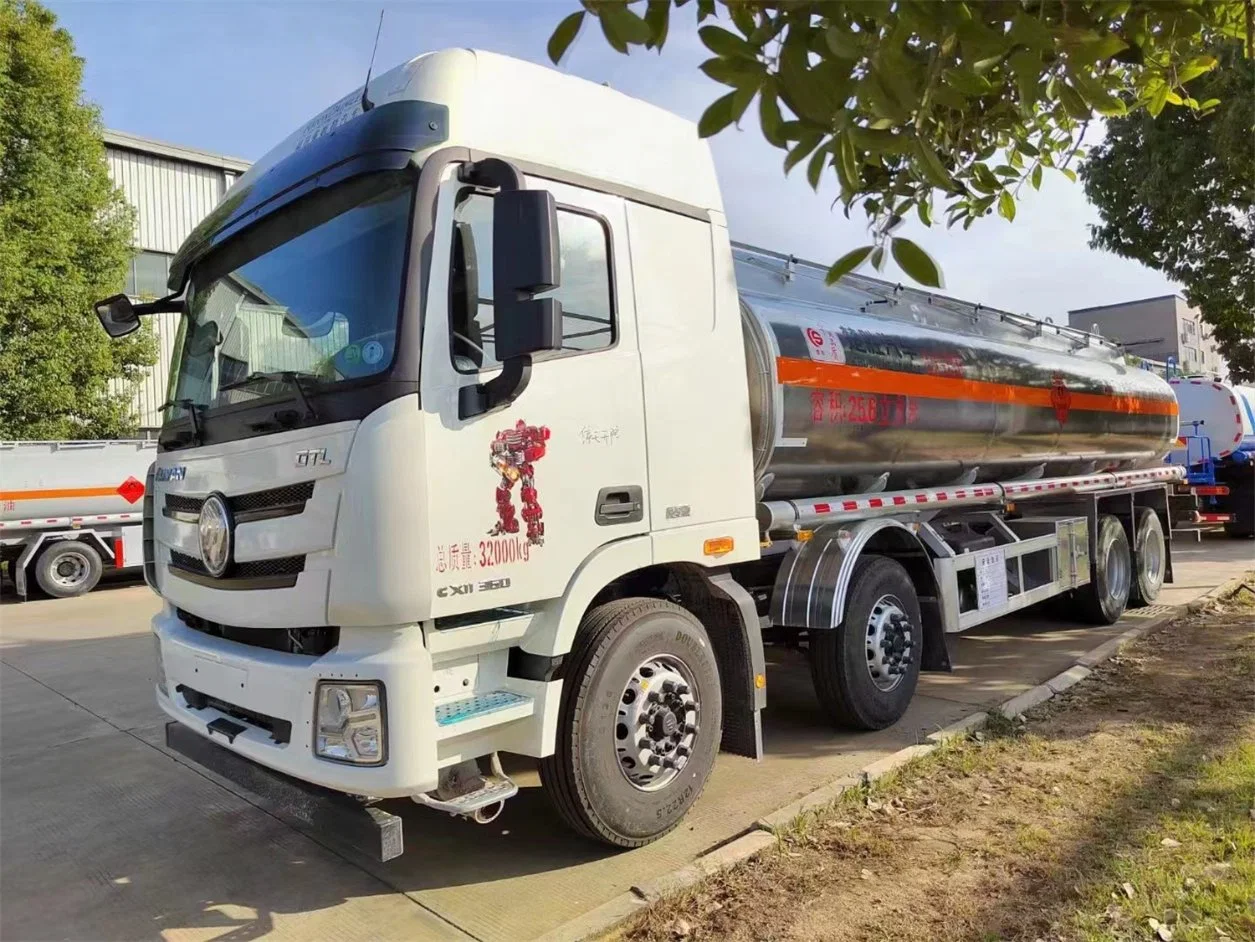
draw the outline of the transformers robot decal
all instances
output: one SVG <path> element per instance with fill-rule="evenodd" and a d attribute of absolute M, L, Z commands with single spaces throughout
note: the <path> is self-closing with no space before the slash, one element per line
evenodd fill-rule
<path fill-rule="evenodd" d="M 545 456 L 550 430 L 547 426 L 532 426 L 520 419 L 514 426 L 498 432 L 490 445 L 490 465 L 501 476 L 496 491 L 497 522 L 487 535 L 518 534 L 520 527 L 512 497 L 514 483 L 521 482 L 520 496 L 522 501 L 521 516 L 526 526 L 525 532 L 528 545 L 543 545 L 544 535 L 543 510 L 539 502 L 535 482 L 535 464 Z"/>

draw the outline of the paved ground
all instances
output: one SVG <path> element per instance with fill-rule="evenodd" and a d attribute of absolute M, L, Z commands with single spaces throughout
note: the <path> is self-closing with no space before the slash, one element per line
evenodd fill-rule
<path fill-rule="evenodd" d="M 387 866 L 345 857 L 300 833 L 160 749 L 162 722 L 151 695 L 151 643 L 145 622 L 158 603 L 146 587 L 104 587 L 86 598 L 0 606 L 0 933 L 2 939 L 144 939 L 365 938 L 518 940 L 540 936 L 637 883 L 682 865 L 749 826 L 757 817 L 983 706 L 997 703 L 1051 676 L 1127 625 L 1095 630 L 1035 617 L 1007 619 L 963 636 L 954 645 L 955 673 L 925 675 L 911 712 L 893 729 L 867 736 L 836 733 L 822 726 L 803 659 L 784 651 L 770 661 L 766 734 L 768 757 L 761 763 L 723 755 L 704 796 L 679 831 L 644 849 L 616 854 L 569 836 L 550 812 L 529 768 L 518 769 L 522 790 L 494 825 L 480 827 L 402 804 L 408 853 Z M 1162 604 L 1186 602 L 1244 570 L 1255 556 L 1255 544 L 1219 539 L 1174 544 L 1177 584 L 1165 589 Z"/>

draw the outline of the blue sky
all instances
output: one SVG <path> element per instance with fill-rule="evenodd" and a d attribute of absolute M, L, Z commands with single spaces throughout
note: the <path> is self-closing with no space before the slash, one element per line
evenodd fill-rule
<path fill-rule="evenodd" d="M 49 3 L 86 61 L 85 94 L 100 106 L 106 127 L 254 160 L 307 119 L 362 83 L 381 4 L 377 2 L 249 2 L 245 0 L 69 0 Z M 1087 248 L 1087 224 L 1097 220 L 1080 187 L 1056 173 L 1021 202 L 1015 223 L 988 216 L 967 232 L 909 223 L 904 231 L 932 253 L 944 270 L 948 295 L 1066 322 L 1066 310 L 1168 293 L 1176 286 L 1141 265 Z M 725 129 L 712 143 L 733 238 L 819 261 L 830 261 L 865 240 L 860 210 L 849 221 L 829 208 L 837 192 L 832 179 L 812 193 L 799 166 L 787 180 L 781 168 L 783 154 L 762 141 L 751 109 L 740 129 Z M 376 64 L 377 74 L 422 52 L 453 46 L 474 46 L 545 63 L 545 44 L 554 24 L 579 5 L 575 0 L 418 0 L 387 4 Z M 723 89 L 696 70 L 707 56 L 696 35 L 694 5 L 673 12 L 672 34 L 662 55 L 639 51 L 628 57 L 613 52 L 596 31 L 585 28 L 562 66 L 573 74 L 610 85 L 694 120 Z"/>

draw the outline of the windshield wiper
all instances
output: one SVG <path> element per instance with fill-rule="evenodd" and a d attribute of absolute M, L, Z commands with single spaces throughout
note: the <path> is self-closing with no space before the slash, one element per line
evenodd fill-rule
<path fill-rule="evenodd" d="M 174 406 L 179 406 L 183 408 L 190 418 L 193 430 L 190 442 L 198 447 L 204 444 L 200 412 L 206 407 L 189 398 L 172 399 L 158 407 L 163 411 Z"/>
<path fill-rule="evenodd" d="M 286 371 L 254 371 L 244 378 L 235 382 L 220 386 L 219 392 L 225 391 L 246 386 L 261 381 L 284 382 L 292 386 L 305 409 L 307 417 L 315 420 L 319 418 L 317 411 L 314 407 L 308 393 L 301 380 L 305 378 L 317 378 L 317 374 L 288 370 Z"/>

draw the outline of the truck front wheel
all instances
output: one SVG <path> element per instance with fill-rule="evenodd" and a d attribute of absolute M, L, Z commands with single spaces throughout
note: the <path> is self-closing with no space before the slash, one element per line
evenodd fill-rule
<path fill-rule="evenodd" d="M 705 628 L 688 611 L 667 601 L 632 597 L 598 606 L 586 615 L 566 665 L 555 752 L 540 763 L 541 783 L 561 818 L 576 831 L 610 845 L 627 848 L 645 845 L 671 830 L 697 800 L 712 769 L 721 739 L 721 694 L 717 663 Z"/>
<path fill-rule="evenodd" d="M 84 594 L 94 588 L 101 576 L 103 567 L 99 553 L 88 543 L 77 540 L 61 540 L 47 547 L 39 556 L 35 564 L 35 574 L 38 584 L 48 595 L 58 598 L 67 598 Z"/>
<path fill-rule="evenodd" d="M 835 726 L 866 730 L 882 729 L 894 723 L 905 713 L 917 686 L 922 652 L 922 622 L 917 594 L 908 572 L 895 560 L 873 555 L 859 559 L 850 578 L 843 621 L 834 629 L 809 631 L 809 654 L 813 684 L 822 707 Z"/>

